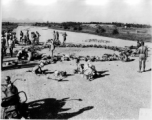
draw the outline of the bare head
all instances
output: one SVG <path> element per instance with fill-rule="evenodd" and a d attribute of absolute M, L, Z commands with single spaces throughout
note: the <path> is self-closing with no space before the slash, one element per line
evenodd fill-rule
<path fill-rule="evenodd" d="M 86 57 L 85 59 L 86 63 L 88 60 Z"/>
<path fill-rule="evenodd" d="M 6 83 L 9 84 L 11 83 L 11 79 L 10 76 L 6 76 L 5 79 Z"/>
<path fill-rule="evenodd" d="M 142 40 L 141 45 L 142 46 L 144 46 L 144 42 Z"/>
<path fill-rule="evenodd" d="M 39 65 L 40 67 L 44 67 L 44 63 L 42 61 Z"/>

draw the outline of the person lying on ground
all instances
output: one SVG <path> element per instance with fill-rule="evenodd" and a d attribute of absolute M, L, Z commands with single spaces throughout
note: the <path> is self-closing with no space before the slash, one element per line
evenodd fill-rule
<path fill-rule="evenodd" d="M 52 78 L 48 76 L 47 79 L 53 79 L 51 80 L 62 81 L 65 77 L 66 79 L 67 75 L 66 71 L 61 71 L 55 70 L 54 73 L 55 78 Z"/>
<path fill-rule="evenodd" d="M 41 63 L 33 68 L 32 71 L 34 74 L 43 74 L 44 73 L 42 69 L 44 67 L 44 63 L 41 62 Z"/>

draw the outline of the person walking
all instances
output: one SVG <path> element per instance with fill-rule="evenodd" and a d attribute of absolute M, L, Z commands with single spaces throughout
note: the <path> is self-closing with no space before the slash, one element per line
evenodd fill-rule
<path fill-rule="evenodd" d="M 63 33 L 63 44 L 65 44 L 67 34 L 65 33 L 67 32 Z"/>
<path fill-rule="evenodd" d="M 140 48 L 139 46 L 137 53 L 138 51 L 139 57 L 139 71 L 137 72 L 142 73 L 141 69 L 142 67 L 142 62 L 143 64 L 143 72 L 145 72 L 146 62 L 146 60 L 148 56 L 148 49 L 145 45 L 144 47 L 144 43 L 142 40 L 141 44 Z"/>

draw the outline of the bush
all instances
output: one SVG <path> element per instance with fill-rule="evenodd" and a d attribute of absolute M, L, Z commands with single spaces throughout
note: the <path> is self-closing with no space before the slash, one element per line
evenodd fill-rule
<path fill-rule="evenodd" d="M 64 26 L 64 29 L 68 29 L 68 26 Z"/>
<path fill-rule="evenodd" d="M 116 29 L 115 28 L 112 32 L 113 35 L 119 34 L 119 31 Z"/>
<path fill-rule="evenodd" d="M 106 31 L 103 27 L 99 26 L 96 30 L 96 33 L 101 34 L 101 33 L 105 33 Z"/>
<path fill-rule="evenodd" d="M 74 27 L 73 30 L 77 30 L 77 27 Z"/>
<path fill-rule="evenodd" d="M 82 27 L 79 27 L 78 30 L 81 31 L 82 29 Z"/>

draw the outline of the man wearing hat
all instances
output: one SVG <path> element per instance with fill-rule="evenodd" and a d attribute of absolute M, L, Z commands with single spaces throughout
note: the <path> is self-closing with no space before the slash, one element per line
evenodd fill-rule
<path fill-rule="evenodd" d="M 14 83 L 11 82 L 11 80 L 10 76 L 6 76 L 5 78 L 6 84 L 2 84 L 2 93 L 3 91 L 6 97 L 10 97 L 11 98 L 8 98 L 3 101 L 2 100 L 1 106 L 4 107 L 11 105 L 15 105 L 15 104 L 19 103 L 19 97 L 17 93 L 18 93 L 18 90 L 16 86 L 12 84 Z M 12 95 L 14 97 L 11 97 Z"/>

